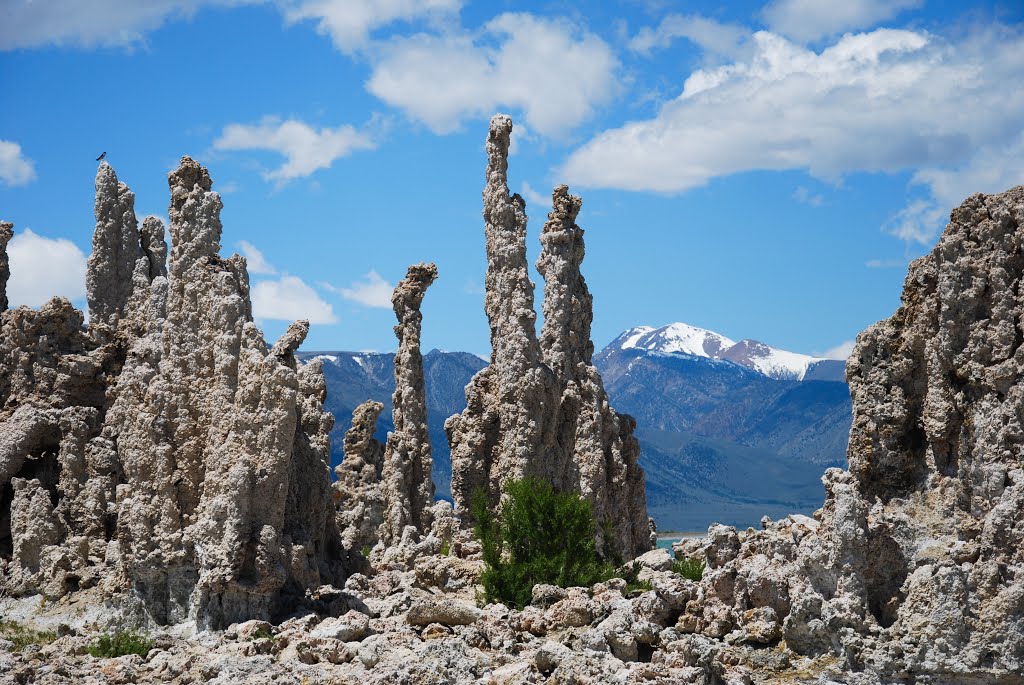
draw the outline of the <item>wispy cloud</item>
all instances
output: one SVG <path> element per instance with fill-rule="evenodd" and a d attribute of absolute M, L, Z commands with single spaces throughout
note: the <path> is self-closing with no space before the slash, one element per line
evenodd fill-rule
<path fill-rule="evenodd" d="M 350 300 L 368 307 L 391 309 L 391 297 L 395 287 L 384 279 L 374 269 L 365 275 L 363 280 L 352 283 L 350 287 L 337 287 L 324 282 L 320 284 L 323 288 Z"/>
<path fill-rule="evenodd" d="M 838 2 L 831 0 L 773 0 L 762 11 L 762 17 L 773 31 L 799 41 L 811 41 L 840 34 L 846 31 L 870 28 L 907 10 L 921 6 L 925 0 L 845 0 Z"/>
<path fill-rule="evenodd" d="M 737 25 L 724 23 L 698 15 L 670 14 L 662 19 L 657 28 L 644 27 L 629 42 L 630 50 L 645 55 L 651 53 L 654 48 L 666 48 L 678 38 L 684 38 L 700 46 L 706 55 L 736 58 L 744 57 L 751 51 L 750 38 L 752 33 L 750 29 Z"/>
<path fill-rule="evenodd" d="M 298 178 L 307 177 L 319 169 L 328 168 L 338 159 L 347 156 L 356 151 L 374 149 L 377 143 L 368 131 L 361 131 L 350 125 L 317 129 L 304 122 L 294 119 L 283 120 L 269 115 L 255 125 L 240 124 L 236 123 L 225 126 L 220 136 L 214 141 L 213 146 L 215 150 L 263 150 L 275 152 L 285 157 L 285 163 L 276 169 L 262 173 L 264 178 L 282 183 Z"/>
<path fill-rule="evenodd" d="M 848 359 L 853 350 L 855 344 L 855 340 L 848 340 L 826 350 L 818 355 L 817 356 L 828 359 L 840 360 L 844 360 Z"/>
<path fill-rule="evenodd" d="M 550 208 L 552 204 L 551 196 L 547 196 L 534 190 L 528 182 L 524 181 L 521 187 L 521 194 L 523 198 L 527 200 L 527 208 Z"/>
<path fill-rule="evenodd" d="M 285 275 L 278 279 L 259 281 L 250 288 L 254 319 L 260 320 L 271 320 L 294 321 L 300 319 L 306 319 L 315 324 L 332 324 L 338 321 L 331 305 L 323 300 L 315 290 L 298 277 Z"/>
<path fill-rule="evenodd" d="M 77 245 L 66 239 L 52 239 L 41 236 L 29 229 L 18 231 L 16 227 L 15 234 L 8 246 L 11 274 L 7 287 L 8 297 L 12 306 L 25 305 L 37 308 L 57 294 L 75 302 L 85 297 L 85 281 L 87 258 Z"/>
<path fill-rule="evenodd" d="M 241 240 L 237 243 L 240 253 L 246 258 L 247 264 L 247 269 L 250 274 L 263 275 L 276 275 L 277 271 L 275 267 L 268 262 L 262 252 L 251 243 L 245 240 Z"/>
<path fill-rule="evenodd" d="M 11 141 L 0 140 L 0 183 L 12 186 L 25 185 L 36 179 L 36 175 L 33 162 L 24 155 L 19 144 Z"/>
<path fill-rule="evenodd" d="M 907 266 L 907 260 L 889 259 L 873 259 L 865 262 L 865 267 L 873 269 L 879 269 L 902 268 Z"/>
<path fill-rule="evenodd" d="M 819 207 L 823 205 L 824 199 L 822 195 L 818 193 L 814 193 L 803 186 L 798 186 L 793 193 L 793 198 L 799 203 L 808 205 L 814 207 Z"/>
<path fill-rule="evenodd" d="M 464 0 L 298 0 L 285 5 L 285 17 L 288 22 L 312 21 L 316 22 L 318 32 L 329 36 L 337 49 L 347 55 L 367 47 L 373 31 L 395 22 L 425 19 L 437 22 L 443 21 L 458 13 Z"/>
<path fill-rule="evenodd" d="M 158 28 L 168 21 L 190 18 L 204 6 L 231 6 L 266 0 L 134 0 L 128 3 L 121 0 L 47 0 L 43 1 L 15 0 L 4 4 L 3 13 L 4 21 L 0 23 L 0 51 L 52 45 L 88 48 L 100 46 L 129 46 L 143 41 L 146 33 Z"/>

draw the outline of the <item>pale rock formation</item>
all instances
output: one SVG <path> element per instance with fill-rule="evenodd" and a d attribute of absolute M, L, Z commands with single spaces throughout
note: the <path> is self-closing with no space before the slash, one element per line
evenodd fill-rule
<path fill-rule="evenodd" d="M 36 310 L 23 307 L 3 312 L 0 328 L 0 588 L 15 593 L 41 591 L 52 597 L 95 584 L 105 575 L 102 566 L 110 534 L 107 527 L 117 470 L 98 435 L 105 401 L 105 379 L 117 370 L 123 357 L 115 344 L 100 344 L 83 329 L 83 316 L 65 299 L 55 298 Z"/>
<path fill-rule="evenodd" d="M 384 521 L 384 499 L 381 486 L 384 457 L 384 446 L 374 438 L 378 418 L 384 408 L 383 403 L 368 400 L 354 410 L 350 428 L 344 435 L 344 459 L 335 469 L 337 480 L 332 486 L 336 503 L 337 523 L 343 549 L 355 552 L 375 546 L 379 540 L 378 532 Z M 357 559 L 351 559 L 348 565 L 352 568 L 367 570 Z"/>
<path fill-rule="evenodd" d="M 384 509 L 384 521 L 379 535 L 386 545 L 392 545 L 400 540 L 406 526 L 412 525 L 425 534 L 431 526 L 430 513 L 433 502 L 434 488 L 431 476 L 432 462 L 427 420 L 423 364 L 420 348 L 422 314 L 419 309 L 427 289 L 437 277 L 436 265 L 420 263 L 409 267 L 406 278 L 399 282 L 392 295 L 393 307 L 399 322 L 394 330 L 400 344 L 394 358 L 395 390 L 393 397 L 393 423 L 395 430 L 387 436 L 382 474 Z"/>
<path fill-rule="evenodd" d="M 206 170 L 188 157 L 169 175 L 172 250 L 166 288 L 166 317 L 158 334 L 139 340 L 123 373 L 132 380 L 121 387 L 108 423 L 118 446 L 127 488 L 119 498 L 118 534 L 120 558 L 147 610 L 158 623 L 193 618 L 201 625 L 220 626 L 239 619 L 271 616 L 282 593 L 299 591 L 335 577 L 329 560 L 338 548 L 332 513 L 328 507 L 327 434 L 333 421 L 322 412 L 325 389 L 321 369 L 311 365 L 298 372 L 294 352 L 308 333 L 308 322 L 294 323 L 269 352 L 252 319 L 244 258 L 220 258 L 220 202 Z M 162 283 L 158 258 L 145 260 L 154 284 Z"/>
<path fill-rule="evenodd" d="M 999 195 L 974 195 L 952 212 L 951 220 L 934 251 L 911 264 L 899 311 L 861 334 L 846 367 L 855 412 L 849 450 L 850 472 L 832 468 L 825 473 L 826 503 L 813 519 L 797 516 L 765 524 L 765 530 L 741 532 L 723 526 L 711 527 L 707 541 L 679 545 L 681 556 L 703 555 L 708 565 L 701 583 L 702 601 L 689 605 L 677 628 L 733 642 L 766 643 L 783 638 L 788 648 L 802 655 L 839 655 L 843 667 L 884 679 L 911 674 L 944 682 L 1010 682 L 1024 670 L 1024 387 L 1024 302 L 1020 296 L 1024 274 L 1024 186 Z"/>
<path fill-rule="evenodd" d="M 13 223 L 0 221 L 0 314 L 8 308 L 9 304 L 6 290 L 8 281 L 10 276 L 9 259 L 7 252 L 7 246 L 13 236 Z"/>
<path fill-rule="evenodd" d="M 556 399 L 554 375 L 541 363 L 541 354 L 535 331 L 534 287 L 528 276 L 525 241 L 526 233 L 525 203 L 519 195 L 509 195 L 507 183 L 507 159 L 512 125 L 510 117 L 499 115 L 492 118 L 486 148 L 488 161 L 483 195 L 487 261 L 485 309 L 490 326 L 491 354 L 490 365 L 475 375 L 466 390 L 467 408 L 461 415 L 450 417 L 444 425 L 451 447 L 452 471 L 452 491 L 457 514 L 467 514 L 474 491 L 484 487 L 495 501 L 508 480 L 541 474 L 542 465 L 546 463 L 545 443 L 550 444 Z"/>
<path fill-rule="evenodd" d="M 172 252 L 169 269 L 165 266 L 167 248 L 161 221 L 150 216 L 138 232 L 131 192 L 104 163 L 97 174 L 97 227 L 87 276 L 93 320 L 89 328 L 66 300 L 54 299 L 38 311 L 21 308 L 3 313 L 3 335 L 0 339 L 0 488 L 0 558 L 4 558 L 4 588 L 20 594 L 41 590 L 53 596 L 101 582 L 108 593 L 130 590 L 147 616 L 159 624 L 193 619 L 202 627 L 216 627 L 247 618 L 266 618 L 309 589 L 341 580 L 339 544 L 329 486 L 328 435 L 334 419 L 322 410 L 327 388 L 319 364 L 298 367 L 294 353 L 308 333 L 308 322 L 296 322 L 270 351 L 252 320 L 244 258 L 220 258 L 220 202 L 205 168 L 187 157 L 170 176 Z"/>
<path fill-rule="evenodd" d="M 95 179 L 95 211 L 96 225 L 86 278 L 87 297 L 89 305 L 90 321 L 114 324 L 121 318 L 134 289 L 133 275 L 137 261 L 144 256 L 134 208 L 134 194 L 127 185 L 118 181 L 115 170 L 104 160 L 100 165 Z"/>
<path fill-rule="evenodd" d="M 584 255 L 584 230 L 574 223 L 582 205 L 581 199 L 568 193 L 568 186 L 560 185 L 553 191 L 553 208 L 541 233 L 542 251 L 536 265 L 545 282 L 543 307 L 544 319 L 540 342 L 544 361 L 557 377 L 560 392 L 554 448 L 551 453 L 549 477 L 558 488 L 579 490 L 592 504 L 596 520 L 610 523 L 616 539 L 607 543 L 622 556 L 632 557 L 650 548 L 650 541 L 643 473 L 638 464 L 640 443 L 632 436 L 636 425 L 632 417 L 618 414 L 610 407 L 601 377 L 593 363 L 594 346 L 591 340 L 592 298 L 580 270 Z"/>
<path fill-rule="evenodd" d="M 491 330 L 491 364 L 476 375 L 466 389 L 467 409 L 444 424 L 452 453 L 452 489 L 456 512 L 465 517 L 475 490 L 486 487 L 493 502 L 498 500 L 506 482 L 531 475 L 545 478 L 561 490 L 577 490 L 592 503 L 600 524 L 599 543 L 604 547 L 603 530 L 610 523 L 618 539 L 609 542 L 608 550 L 629 559 L 650 547 L 642 471 L 637 464 L 639 446 L 632 434 L 636 422 L 611 410 L 599 376 L 592 364 L 593 345 L 589 338 L 593 303 L 579 269 L 583 256 L 582 230 L 574 223 L 581 204 L 563 185 L 554 191 L 555 206 L 542 235 L 542 253 L 537 266 L 545 278 L 545 324 L 540 341 L 536 337 L 533 284 L 529 281 L 525 247 L 526 221 L 524 201 L 517 195 L 510 195 L 507 186 L 507 158 L 512 122 L 506 115 L 493 117 L 487 144 L 487 184 L 484 191 L 484 216 L 488 264 L 485 306 Z"/>

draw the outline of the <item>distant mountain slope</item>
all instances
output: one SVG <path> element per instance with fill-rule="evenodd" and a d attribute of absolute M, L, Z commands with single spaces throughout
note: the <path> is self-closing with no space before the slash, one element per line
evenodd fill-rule
<path fill-rule="evenodd" d="M 737 343 L 717 334 L 680 323 L 658 329 L 641 327 L 625 332 L 594 357 L 614 407 L 637 418 L 642 464 L 646 472 L 649 510 L 663 529 L 703 530 L 713 520 L 742 526 L 756 525 L 762 515 L 777 517 L 792 512 L 809 513 L 824 501 L 820 477 L 826 466 L 843 465 L 852 409 L 846 384 L 819 378 L 835 378 L 843 363 L 790 353 L 765 353 L 754 340 Z M 332 435 L 332 460 L 335 465 L 342 460 L 342 439 L 354 408 L 369 398 L 385 403 L 376 435 L 383 442 L 392 426 L 390 413 L 393 388 L 393 354 L 341 352 L 300 353 L 302 360 L 323 357 L 328 389 L 327 407 L 338 420 Z M 433 475 L 438 497 L 450 497 L 451 458 L 443 428 L 444 420 L 465 408 L 464 386 L 487 362 L 471 353 L 432 351 L 424 356 L 429 427 L 434 457 Z M 750 360 L 781 359 L 785 365 L 757 364 Z"/>

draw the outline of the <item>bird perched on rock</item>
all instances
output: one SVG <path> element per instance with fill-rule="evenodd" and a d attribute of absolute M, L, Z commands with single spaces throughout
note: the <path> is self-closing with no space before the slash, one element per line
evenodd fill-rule
<path fill-rule="evenodd" d="M 105 159 L 107 152 L 105 151 L 95 160 L 98 161 L 102 161 Z"/>

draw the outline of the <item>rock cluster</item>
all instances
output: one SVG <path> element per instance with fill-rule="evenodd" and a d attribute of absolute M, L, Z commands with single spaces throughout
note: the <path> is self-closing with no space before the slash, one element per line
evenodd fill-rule
<path fill-rule="evenodd" d="M 133 195 L 104 162 L 97 173 L 96 230 L 87 279 L 91 326 L 65 300 L 55 299 L 38 311 L 22 308 L 4 313 L 0 363 L 3 367 L 3 446 L 0 457 L 3 510 L 12 516 L 0 529 L 0 552 L 10 546 L 4 584 L 18 593 L 42 591 L 54 596 L 103 581 L 110 591 L 130 589 L 146 615 L 160 624 L 194 620 L 205 626 L 222 626 L 241 618 L 270 617 L 288 596 L 340 578 L 335 560 L 340 557 L 327 471 L 328 435 L 334 419 L 322 409 L 326 388 L 318 365 L 297 366 L 294 354 L 309 330 L 307 322 L 296 322 L 270 351 L 252 320 L 244 259 L 219 257 L 221 202 L 205 169 L 186 157 L 170 176 L 172 253 L 165 269 L 166 245 L 160 220 L 147 218 L 140 233 L 133 209 Z"/>
<path fill-rule="evenodd" d="M 467 515 L 475 491 L 482 488 L 497 502 L 506 482 L 532 474 L 547 479 L 561 490 L 579 490 L 591 503 L 603 529 L 614 529 L 616 539 L 607 543 L 619 554 L 629 559 L 651 547 L 638 445 L 632 434 L 636 422 L 611 410 L 599 376 L 592 363 L 593 345 L 589 338 L 593 302 L 579 269 L 584 254 L 582 230 L 574 223 L 581 204 L 563 185 L 554 190 L 554 207 L 542 234 L 542 252 L 537 265 L 545 279 L 544 324 L 541 339 L 537 340 L 533 285 L 529 278 L 526 255 L 526 206 L 520 195 L 510 195 L 507 183 L 508 153 L 512 123 L 506 115 L 492 117 L 487 145 L 486 187 L 483 194 L 487 259 L 485 308 L 491 328 L 491 364 L 475 376 L 466 390 L 467 409 L 444 424 L 452 452 L 452 491 L 457 514 Z"/>

